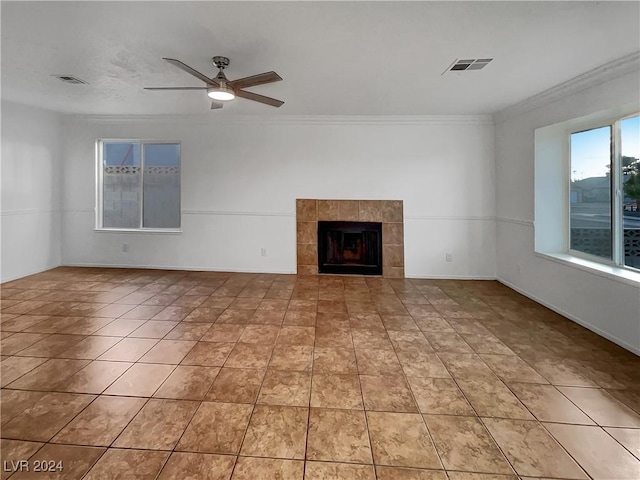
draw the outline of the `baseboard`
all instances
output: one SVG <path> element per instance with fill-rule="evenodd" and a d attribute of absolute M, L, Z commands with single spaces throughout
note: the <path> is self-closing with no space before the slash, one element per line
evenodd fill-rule
<path fill-rule="evenodd" d="M 639 356 L 640 356 L 640 348 L 629 344 L 623 340 L 616 337 L 598 328 L 571 314 L 556 306 L 542 300 L 526 292 L 518 287 L 503 279 L 498 277 L 497 281 L 532 300 L 567 318 L 580 325 L 627 350 Z"/>
<path fill-rule="evenodd" d="M 295 274 L 295 271 L 262 270 L 260 269 L 240 269 L 236 268 L 230 269 L 213 268 L 200 266 L 177 266 L 155 265 L 142 265 L 120 264 L 81 263 L 65 263 L 60 266 L 71 267 L 115 268 L 136 269 L 170 270 L 200 271 L 221 272 L 244 273 L 275 274 Z"/>
<path fill-rule="evenodd" d="M 41 269 L 39 269 L 32 271 L 27 272 L 29 273 L 22 274 L 18 276 L 12 277 L 6 279 L 2 278 L 0 281 L 1 284 L 7 283 L 12 281 L 17 280 L 33 275 L 40 273 L 62 266 L 61 264 L 56 264 L 58 265 L 53 265 L 45 267 Z"/>
<path fill-rule="evenodd" d="M 497 280 L 496 276 L 460 275 L 409 275 L 405 274 L 405 278 L 409 279 L 444 280 Z"/>

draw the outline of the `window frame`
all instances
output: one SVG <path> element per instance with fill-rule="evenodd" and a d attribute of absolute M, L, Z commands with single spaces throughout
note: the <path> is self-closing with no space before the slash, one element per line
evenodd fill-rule
<path fill-rule="evenodd" d="M 95 143 L 96 147 L 96 197 L 95 216 L 96 220 L 94 230 L 99 232 L 134 233 L 161 233 L 171 234 L 182 233 L 182 145 L 181 141 L 143 139 L 135 138 L 98 138 Z M 140 226 L 137 228 L 109 227 L 103 227 L 104 213 L 104 143 L 140 143 Z M 179 149 L 178 165 L 180 170 L 180 196 L 178 205 L 180 226 L 175 228 L 151 228 L 143 226 L 144 218 L 144 157 L 145 145 L 153 145 L 178 145 Z"/>
<path fill-rule="evenodd" d="M 571 256 L 610 267 L 619 268 L 640 274 L 640 269 L 626 265 L 624 253 L 624 228 L 622 207 L 624 199 L 623 186 L 621 140 L 621 122 L 626 119 L 640 116 L 640 111 L 637 112 L 603 118 L 575 126 L 566 130 L 567 149 L 565 171 L 565 209 L 565 252 Z M 571 170 L 572 166 L 571 149 L 571 136 L 574 134 L 605 127 L 610 127 L 610 156 L 611 160 L 610 171 L 611 236 L 611 260 L 577 250 L 571 249 Z"/>

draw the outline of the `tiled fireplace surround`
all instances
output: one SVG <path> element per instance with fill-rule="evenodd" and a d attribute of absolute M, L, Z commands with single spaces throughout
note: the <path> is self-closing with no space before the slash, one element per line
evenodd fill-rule
<path fill-rule="evenodd" d="M 404 278 L 404 243 L 403 202 L 399 200 L 337 200 L 315 199 L 296 199 L 297 259 L 297 274 L 302 275 L 318 275 L 317 226 L 318 221 L 347 221 L 382 222 L 383 266 L 383 278 Z"/>

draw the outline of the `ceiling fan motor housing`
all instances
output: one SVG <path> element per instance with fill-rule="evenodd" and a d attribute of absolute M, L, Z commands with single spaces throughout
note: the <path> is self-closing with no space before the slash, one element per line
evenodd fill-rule
<path fill-rule="evenodd" d="M 222 69 L 226 68 L 229 64 L 230 62 L 229 58 L 222 56 L 215 56 L 212 58 L 212 62 L 217 68 Z"/>

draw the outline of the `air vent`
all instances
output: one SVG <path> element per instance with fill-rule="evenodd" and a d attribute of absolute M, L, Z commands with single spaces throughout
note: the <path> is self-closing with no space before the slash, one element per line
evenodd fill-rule
<path fill-rule="evenodd" d="M 88 82 L 82 80 L 72 75 L 65 74 L 63 75 L 53 75 L 57 78 L 62 81 L 66 83 L 73 84 L 88 84 Z"/>
<path fill-rule="evenodd" d="M 478 59 L 457 59 L 442 73 L 446 73 L 448 71 L 460 71 L 475 70 L 479 70 L 483 68 L 494 59 L 492 58 L 482 58 Z"/>

